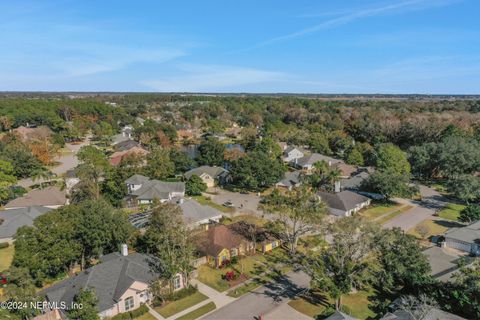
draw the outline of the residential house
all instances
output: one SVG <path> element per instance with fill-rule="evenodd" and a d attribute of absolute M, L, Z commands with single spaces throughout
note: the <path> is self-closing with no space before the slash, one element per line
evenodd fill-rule
<path fill-rule="evenodd" d="M 114 166 L 115 166 L 119 165 L 124 157 L 135 155 L 136 156 L 141 156 L 141 157 L 145 156 L 150 153 L 149 152 L 149 151 L 142 148 L 143 147 L 136 146 L 124 151 L 118 151 L 114 153 L 110 156 L 109 163 Z"/>
<path fill-rule="evenodd" d="M 355 318 L 346 314 L 342 312 L 337 310 L 333 314 L 326 318 L 324 319 L 327 320 L 357 320 L 357 318 Z"/>
<path fill-rule="evenodd" d="M 281 242 L 279 238 L 272 233 L 267 231 L 265 228 L 254 225 L 245 221 L 240 221 L 227 226 L 236 233 L 243 236 L 252 243 L 256 243 L 257 250 L 263 253 L 267 253 L 280 246 Z"/>
<path fill-rule="evenodd" d="M 403 298 L 398 298 L 392 303 L 393 304 L 389 307 L 391 311 L 385 314 L 380 320 L 467 320 L 464 318 L 445 311 L 439 309 L 439 308 L 419 303 L 417 307 L 414 302 L 413 304 L 411 301 L 407 301 Z"/>
<path fill-rule="evenodd" d="M 346 177 L 347 179 L 349 178 L 358 171 L 358 167 L 356 166 L 351 165 L 347 164 L 340 160 L 336 160 L 339 162 L 334 163 L 332 166 L 333 169 L 338 169 L 341 175 L 340 177 L 345 179 Z"/>
<path fill-rule="evenodd" d="M 294 163 L 305 156 L 305 155 L 304 151 L 303 151 L 298 148 L 291 146 L 290 147 L 286 147 L 283 152 L 283 156 L 282 158 L 285 163 Z"/>
<path fill-rule="evenodd" d="M 234 257 L 244 255 L 253 251 L 253 244 L 243 236 L 234 231 L 226 225 L 219 224 L 210 228 L 202 234 L 197 235 L 197 238 L 195 242 L 200 253 L 205 254 L 209 263 L 216 267 L 221 267 L 226 261 L 230 261 Z"/>
<path fill-rule="evenodd" d="M 133 137 L 133 127 L 131 125 L 127 125 L 123 127 L 121 131 L 123 137 L 128 139 L 132 139 Z"/>
<path fill-rule="evenodd" d="M 348 178 L 344 178 L 340 180 L 340 185 L 342 190 L 359 190 L 361 185 L 370 175 L 367 171 L 363 171 L 359 173 L 352 176 Z"/>
<path fill-rule="evenodd" d="M 126 151 L 131 149 L 135 147 L 140 147 L 140 143 L 134 140 L 129 140 L 131 139 L 123 141 L 117 143 L 114 145 L 114 149 L 117 151 Z"/>
<path fill-rule="evenodd" d="M 138 308 L 143 304 L 148 303 L 153 298 L 150 289 L 151 283 L 158 277 L 151 269 L 151 265 L 154 260 L 148 256 L 138 253 L 133 253 L 129 254 L 126 245 L 122 245 L 121 253 L 111 253 L 100 258 L 100 263 L 85 270 L 75 276 L 57 283 L 46 289 L 42 292 L 48 302 L 60 304 L 62 301 L 69 307 L 74 300 L 74 297 L 82 290 L 94 290 L 98 300 L 97 307 L 101 318 L 113 317 L 118 314 L 127 312 Z M 183 288 L 183 279 L 179 273 L 171 282 L 175 290 L 179 290 Z M 64 313 L 68 310 L 60 310 Z"/>
<path fill-rule="evenodd" d="M 277 187 L 281 187 L 286 188 L 290 190 L 295 187 L 301 185 L 300 176 L 301 172 L 297 171 L 289 171 L 285 173 L 283 178 L 277 183 L 276 184 Z"/>
<path fill-rule="evenodd" d="M 21 208 L 29 207 L 34 206 L 41 206 L 50 208 L 54 209 L 62 206 L 68 203 L 65 191 L 60 190 L 58 187 L 53 186 L 40 189 L 36 189 L 32 190 L 23 196 L 10 201 L 4 207 L 5 210 Z"/>
<path fill-rule="evenodd" d="M 228 171 L 221 167 L 215 166 L 200 166 L 200 167 L 189 170 L 184 175 L 186 179 L 190 179 L 194 175 L 199 176 L 205 184 L 209 187 L 214 187 L 217 181 L 220 184 L 225 184 L 228 180 L 230 176 Z"/>
<path fill-rule="evenodd" d="M 75 169 L 71 169 L 66 172 L 64 176 L 65 188 L 66 193 L 69 194 L 71 193 L 72 188 L 80 182 L 80 178 L 77 175 L 77 173 Z"/>
<path fill-rule="evenodd" d="M 185 193 L 185 182 L 167 182 L 156 180 L 151 180 L 147 177 L 140 175 L 134 175 L 125 181 L 128 191 L 127 200 L 131 206 L 135 206 L 145 204 L 152 204 L 155 198 L 161 202 L 169 201 L 175 198 L 184 197 Z"/>
<path fill-rule="evenodd" d="M 330 193 L 321 191 L 316 194 L 321 198 L 321 200 L 326 203 L 328 209 L 331 214 L 336 216 L 343 217 L 347 217 L 370 205 L 371 199 L 356 193 L 347 190 L 342 192 Z"/>
<path fill-rule="evenodd" d="M 480 220 L 467 226 L 458 228 L 452 228 L 448 230 L 445 234 L 445 240 L 443 244 L 444 246 L 466 252 L 476 256 L 480 256 Z"/>
<path fill-rule="evenodd" d="M 26 207 L 7 210 L 0 211 L 0 243 L 8 242 L 12 242 L 14 236 L 19 228 L 23 226 L 33 226 L 33 221 L 38 217 L 52 210 L 51 208 L 40 206 L 29 206 L 31 207 Z"/>
<path fill-rule="evenodd" d="M 331 157 L 316 153 L 312 153 L 314 154 L 306 155 L 294 161 L 294 166 L 298 168 L 306 171 L 310 171 L 314 168 L 314 164 L 321 161 L 325 161 L 328 165 L 330 167 L 337 165 L 344 162 L 342 160 L 336 159 Z"/>

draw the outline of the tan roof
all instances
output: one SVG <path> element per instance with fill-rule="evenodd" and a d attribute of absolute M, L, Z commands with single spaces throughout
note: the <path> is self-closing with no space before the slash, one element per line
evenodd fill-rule
<path fill-rule="evenodd" d="M 202 234 L 196 243 L 201 251 L 212 256 L 216 256 L 224 249 L 230 249 L 238 247 L 242 242 L 247 242 L 246 238 L 230 229 L 228 226 L 223 225 L 219 225 L 208 228 L 210 229 Z"/>
<path fill-rule="evenodd" d="M 57 187 L 52 187 L 41 189 L 36 189 L 29 192 L 25 195 L 8 202 L 5 206 L 6 209 L 11 208 L 23 207 L 36 206 L 60 206 L 66 204 L 67 200 L 66 196 L 64 191 L 62 191 Z"/>
<path fill-rule="evenodd" d="M 110 164 L 115 166 L 119 164 L 124 156 L 133 155 L 139 155 L 141 156 L 146 155 L 150 152 L 149 151 L 137 146 L 125 151 L 120 151 L 113 153 L 110 157 L 110 161 L 109 159 Z"/>
<path fill-rule="evenodd" d="M 337 163 L 333 165 L 333 166 L 340 170 L 340 171 L 344 177 L 350 177 L 353 173 L 357 171 L 357 167 L 355 166 L 344 163 Z"/>
<path fill-rule="evenodd" d="M 34 140 L 45 139 L 52 135 L 52 131 L 47 127 L 46 126 L 42 126 L 35 128 L 30 128 L 22 126 L 19 127 L 13 130 L 14 133 L 20 136 L 20 137 L 23 141 Z"/>

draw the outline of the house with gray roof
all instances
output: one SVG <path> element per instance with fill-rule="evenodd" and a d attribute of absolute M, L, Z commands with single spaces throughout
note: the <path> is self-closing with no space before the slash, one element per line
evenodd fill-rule
<path fill-rule="evenodd" d="M 370 175 L 367 171 L 363 171 L 349 178 L 341 179 L 340 181 L 340 185 L 342 190 L 359 190 L 361 185 L 362 184 L 364 180 L 368 179 L 369 175 Z"/>
<path fill-rule="evenodd" d="M 289 171 L 285 173 L 283 178 L 277 183 L 276 184 L 277 187 L 281 187 L 286 188 L 290 190 L 295 187 L 301 185 L 300 176 L 300 172 L 298 171 Z"/>
<path fill-rule="evenodd" d="M 133 206 L 144 204 L 151 204 L 156 199 L 162 202 L 174 199 L 172 198 L 184 197 L 185 193 L 185 182 L 168 182 L 157 180 L 150 180 L 150 178 L 136 174 L 129 178 L 125 182 L 128 191 L 127 202 Z"/>
<path fill-rule="evenodd" d="M 216 166 L 201 166 L 187 171 L 184 175 L 186 179 L 190 179 L 194 174 L 201 178 L 204 183 L 209 187 L 214 187 L 216 182 L 223 184 L 227 182 L 230 176 L 228 171 L 222 167 Z"/>
<path fill-rule="evenodd" d="M 336 216 L 343 217 L 347 217 L 370 205 L 371 199 L 356 193 L 347 190 L 342 192 L 333 193 L 325 192 L 321 191 L 316 194 L 321 198 L 321 200 L 326 203 L 328 209 L 331 214 Z"/>
<path fill-rule="evenodd" d="M 282 158 L 284 162 L 289 163 L 294 163 L 299 159 L 305 156 L 305 152 L 299 148 L 292 146 L 287 146 L 283 151 L 283 156 Z"/>
<path fill-rule="evenodd" d="M 82 290 L 94 290 L 98 301 L 97 307 L 101 318 L 112 317 L 118 314 L 133 310 L 150 301 L 153 297 L 150 291 L 150 284 L 159 276 L 151 270 L 153 258 L 139 253 L 133 253 L 129 254 L 126 245 L 122 245 L 121 253 L 111 253 L 100 258 L 100 263 L 89 268 L 83 271 L 77 275 L 53 285 L 42 292 L 48 302 L 55 303 L 60 306 L 63 304 L 67 307 L 61 311 L 65 314 L 77 294 Z M 175 290 L 183 289 L 183 281 L 178 273 L 172 281 Z"/>
<path fill-rule="evenodd" d="M 7 203 L 4 207 L 7 210 L 19 208 L 24 208 L 32 206 L 42 206 L 54 209 L 62 206 L 68 203 L 68 199 L 66 197 L 66 192 L 55 186 L 52 186 L 41 189 L 35 189 L 30 191 L 26 194 L 11 201 Z"/>
<path fill-rule="evenodd" d="M 0 243 L 7 242 L 12 242 L 14 236 L 19 228 L 23 226 L 33 226 L 33 221 L 38 217 L 52 210 L 51 208 L 40 206 L 32 206 L 28 207 L 7 210 L 0 211 Z"/>
<path fill-rule="evenodd" d="M 313 154 L 303 156 L 303 157 L 296 160 L 295 159 L 294 165 L 298 168 L 302 169 L 303 170 L 309 171 L 313 169 L 315 163 L 322 161 L 325 161 L 328 165 L 330 167 L 334 165 L 343 163 L 343 161 L 338 159 L 337 159 L 317 153 L 311 153 Z"/>
<path fill-rule="evenodd" d="M 467 226 L 458 228 L 452 228 L 448 230 L 445 234 L 445 240 L 443 245 L 447 247 L 452 248 L 472 254 L 476 256 L 480 256 L 480 220 Z"/>

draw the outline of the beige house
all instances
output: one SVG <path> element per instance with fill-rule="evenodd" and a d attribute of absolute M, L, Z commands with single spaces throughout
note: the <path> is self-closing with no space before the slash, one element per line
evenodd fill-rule
<path fill-rule="evenodd" d="M 153 281 L 157 279 L 157 275 L 151 270 L 151 258 L 145 255 L 137 253 L 133 253 L 129 254 L 126 245 L 122 245 L 122 253 L 112 253 L 101 257 L 100 263 L 82 272 L 75 276 L 60 282 L 44 290 L 43 294 L 48 302 L 59 305 L 63 302 L 68 307 L 65 309 L 60 309 L 60 313 L 65 314 L 77 294 L 82 290 L 94 290 L 98 300 L 97 307 L 101 318 L 107 318 L 139 308 L 143 304 L 150 302 L 153 297 L 150 291 L 150 286 Z M 184 281 L 179 273 L 172 281 L 174 290 L 179 290 L 183 288 Z"/>
<path fill-rule="evenodd" d="M 217 182 L 221 184 L 228 182 L 229 176 L 229 172 L 225 169 L 221 167 L 215 166 L 200 166 L 200 167 L 189 170 L 184 175 L 186 179 L 190 179 L 194 175 L 199 176 L 202 180 L 209 188 L 215 186 Z"/>

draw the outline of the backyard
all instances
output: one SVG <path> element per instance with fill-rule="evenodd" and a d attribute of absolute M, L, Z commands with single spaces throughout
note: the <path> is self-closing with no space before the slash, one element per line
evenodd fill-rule
<path fill-rule="evenodd" d="M 4 271 L 9 268 L 12 262 L 14 253 L 14 247 L 15 246 L 11 245 L 6 248 L 0 249 L 0 272 Z"/>

